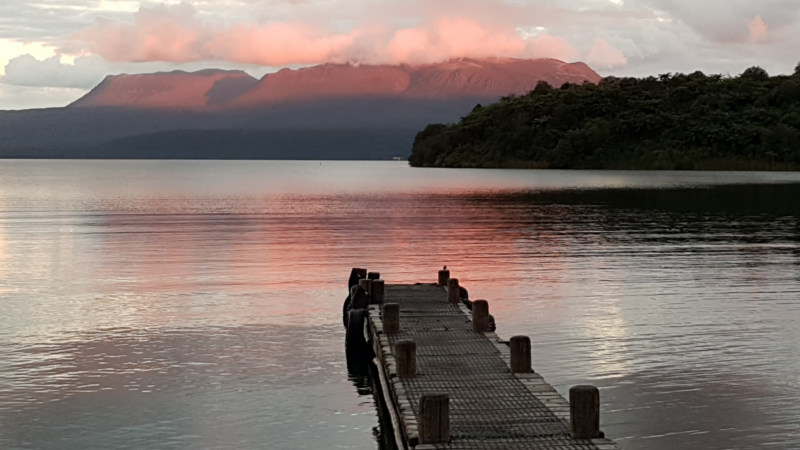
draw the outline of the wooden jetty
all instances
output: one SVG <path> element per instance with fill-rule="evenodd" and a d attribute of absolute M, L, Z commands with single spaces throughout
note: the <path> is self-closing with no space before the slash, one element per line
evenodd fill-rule
<path fill-rule="evenodd" d="M 368 273 L 363 269 L 353 269 L 350 280 L 351 290 L 345 305 L 348 359 L 365 355 L 374 356 L 383 397 L 392 423 L 395 443 L 398 449 L 505 449 L 618 450 L 620 446 L 605 437 L 599 428 L 599 392 L 594 386 L 574 386 L 568 402 L 531 367 L 531 346 L 528 337 L 516 336 L 504 342 L 491 330 L 488 303 L 484 300 L 468 301 L 456 279 L 451 279 L 447 270 L 440 271 L 438 283 L 405 285 L 385 285 L 377 273 Z"/>

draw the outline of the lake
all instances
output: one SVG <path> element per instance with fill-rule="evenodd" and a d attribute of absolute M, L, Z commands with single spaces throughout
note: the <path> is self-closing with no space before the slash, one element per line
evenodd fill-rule
<path fill-rule="evenodd" d="M 601 390 L 601 428 L 626 449 L 797 449 L 800 439 L 800 173 L 658 172 L 415 169 L 402 162 L 187 161 L 0 161 L 0 448 L 84 449 L 173 448 L 378 449 L 381 431 L 373 398 L 363 379 L 349 376 L 345 362 L 341 308 L 351 267 L 380 271 L 388 283 L 433 281 L 444 264 L 475 299 L 487 298 L 502 338 L 524 333 L 532 338 L 534 368 L 563 394 L 574 384 L 596 384 Z"/>

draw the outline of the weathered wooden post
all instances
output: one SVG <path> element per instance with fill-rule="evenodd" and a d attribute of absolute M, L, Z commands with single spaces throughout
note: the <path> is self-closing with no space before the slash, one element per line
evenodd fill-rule
<path fill-rule="evenodd" d="M 529 336 L 514 336 L 510 338 L 511 361 L 511 373 L 532 373 L 531 356 L 531 342 Z"/>
<path fill-rule="evenodd" d="M 364 278 L 364 279 L 359 280 L 359 286 L 363 288 L 367 295 L 368 300 L 368 304 L 372 302 L 371 300 L 372 296 L 372 281 L 374 280 Z"/>
<path fill-rule="evenodd" d="M 460 296 L 459 283 L 458 279 L 453 278 L 449 278 L 447 282 L 448 295 L 448 299 L 449 303 L 454 304 L 458 304 L 460 301 Z"/>
<path fill-rule="evenodd" d="M 383 304 L 382 310 L 383 314 L 383 330 L 384 334 L 396 334 L 400 332 L 399 313 L 399 304 L 394 303 Z"/>
<path fill-rule="evenodd" d="M 384 303 L 385 289 L 385 285 L 384 280 L 378 279 L 374 279 L 371 283 L 371 303 L 380 305 Z"/>
<path fill-rule="evenodd" d="M 446 269 L 443 269 L 438 271 L 438 285 L 442 286 L 446 286 L 448 282 L 450 275 L 450 271 Z"/>
<path fill-rule="evenodd" d="M 380 279 L 380 273 L 378 272 L 368 272 L 366 278 L 371 280 Z"/>
<path fill-rule="evenodd" d="M 449 396 L 446 394 L 431 394 L 429 395 L 423 395 L 420 400 L 420 415 L 418 428 L 419 440 L 420 444 L 448 443 L 450 439 L 449 408 Z"/>
<path fill-rule="evenodd" d="M 488 301 L 484 300 L 475 300 L 472 305 L 473 330 L 476 332 L 485 332 L 489 331 L 490 326 Z"/>
<path fill-rule="evenodd" d="M 589 439 L 603 437 L 599 427 L 599 414 L 600 408 L 599 391 L 596 387 L 589 385 L 581 385 L 570 388 L 569 392 L 570 414 L 570 426 L 571 436 L 576 439 Z"/>
<path fill-rule="evenodd" d="M 416 372 L 416 343 L 411 340 L 400 340 L 395 345 L 395 355 L 397 366 L 397 376 L 402 379 L 413 378 Z"/>

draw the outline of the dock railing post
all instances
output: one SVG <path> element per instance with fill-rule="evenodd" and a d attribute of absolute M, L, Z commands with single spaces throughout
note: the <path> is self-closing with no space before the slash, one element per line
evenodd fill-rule
<path fill-rule="evenodd" d="M 448 281 L 450 276 L 450 271 L 446 269 L 443 269 L 438 271 L 438 285 L 443 286 L 447 286 Z"/>
<path fill-rule="evenodd" d="M 372 280 L 380 279 L 380 273 L 378 272 L 368 272 L 366 278 Z"/>
<path fill-rule="evenodd" d="M 401 379 L 413 378 L 416 373 L 416 343 L 411 340 L 402 340 L 395 343 L 395 357 L 397 365 L 397 376 Z"/>
<path fill-rule="evenodd" d="M 511 373 L 529 373 L 533 372 L 531 362 L 531 342 L 529 336 L 514 336 L 510 338 L 510 347 L 511 355 L 510 359 L 511 365 Z"/>
<path fill-rule="evenodd" d="M 473 331 L 478 332 L 485 332 L 489 331 L 489 311 L 488 302 L 485 300 L 475 300 L 472 304 Z"/>
<path fill-rule="evenodd" d="M 374 279 L 371 283 L 372 292 L 371 293 L 371 303 L 381 305 L 384 303 L 385 291 L 385 285 L 384 280 L 378 279 Z"/>
<path fill-rule="evenodd" d="M 418 431 L 420 444 L 426 444 L 447 443 L 450 439 L 449 408 L 449 396 L 446 394 L 432 394 L 428 395 L 423 395 L 420 400 L 420 415 Z"/>
<path fill-rule="evenodd" d="M 595 386 L 587 385 L 581 385 L 570 388 L 569 393 L 570 415 L 570 426 L 571 436 L 576 439 L 589 439 L 603 437 L 599 427 L 599 414 L 600 408 L 599 391 Z"/>
<path fill-rule="evenodd" d="M 449 278 L 447 282 L 448 295 L 448 299 L 449 303 L 454 304 L 458 304 L 460 301 L 460 294 L 459 283 L 458 279 L 453 278 Z"/>
<path fill-rule="evenodd" d="M 399 333 L 400 329 L 399 318 L 399 304 L 394 303 L 383 304 L 382 313 L 383 311 L 383 332 L 388 335 Z"/>

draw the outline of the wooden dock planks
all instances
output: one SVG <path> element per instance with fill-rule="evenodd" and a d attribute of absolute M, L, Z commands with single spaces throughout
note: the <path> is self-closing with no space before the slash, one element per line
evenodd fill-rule
<path fill-rule="evenodd" d="M 537 373 L 512 374 L 510 370 L 510 347 L 493 332 L 477 333 L 473 331 L 471 313 L 463 303 L 449 304 L 447 288 L 435 284 L 387 285 L 383 292 L 385 304 L 394 303 L 399 304 L 400 330 L 397 334 L 384 334 L 381 305 L 369 305 L 369 328 L 384 389 L 384 396 L 388 395 L 387 406 L 394 409 L 399 435 L 405 446 L 419 450 L 438 449 L 515 449 L 611 450 L 620 448 L 613 441 L 604 438 L 574 439 L 570 436 L 570 411 L 568 402 Z M 445 443 L 419 444 L 420 400 L 424 395 L 447 394 L 449 398 L 449 441 Z M 401 379 L 397 375 L 395 343 L 412 339 L 416 344 L 416 370 L 414 377 Z"/>

